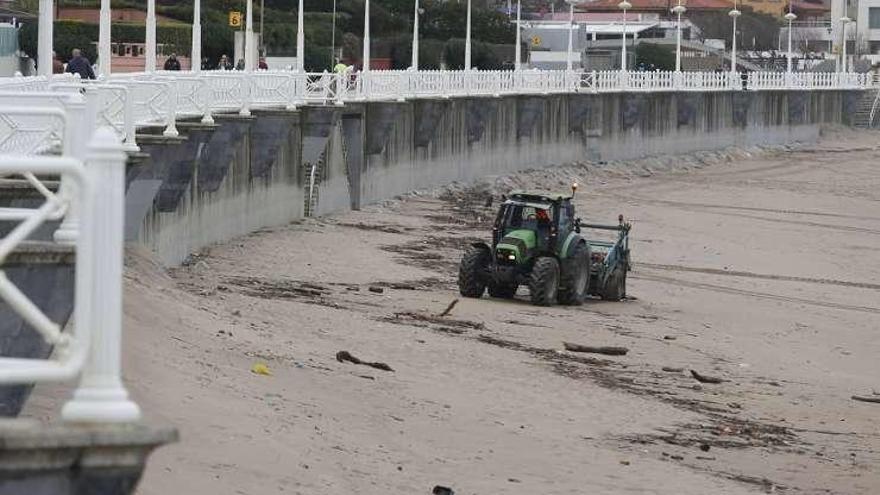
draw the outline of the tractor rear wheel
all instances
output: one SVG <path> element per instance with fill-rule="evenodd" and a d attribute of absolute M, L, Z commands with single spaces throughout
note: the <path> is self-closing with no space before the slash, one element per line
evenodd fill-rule
<path fill-rule="evenodd" d="M 559 288 L 558 297 L 560 304 L 569 305 L 581 305 L 583 302 L 588 292 L 588 286 L 590 279 L 590 259 L 589 248 L 583 243 L 577 245 L 574 252 L 570 258 L 563 262 L 566 267 L 563 273 Z"/>
<path fill-rule="evenodd" d="M 529 285 L 531 300 L 533 304 L 541 306 L 550 306 L 555 302 L 557 294 L 559 282 L 559 263 L 554 257 L 541 257 L 536 260 L 530 276 Z"/>
<path fill-rule="evenodd" d="M 601 295 L 602 299 L 612 301 L 619 301 L 625 297 L 626 293 L 626 271 L 619 266 L 614 269 L 609 277 L 606 285 L 603 289 Z"/>
<path fill-rule="evenodd" d="M 463 256 L 460 265 L 458 282 L 460 294 L 465 297 L 478 298 L 482 297 L 487 285 L 486 281 L 487 277 L 487 270 L 491 262 L 491 253 L 485 248 L 472 246 Z"/>
<path fill-rule="evenodd" d="M 514 282 L 512 283 L 502 283 L 490 282 L 488 285 L 488 292 L 491 297 L 507 299 L 512 299 L 516 293 L 519 285 Z"/>

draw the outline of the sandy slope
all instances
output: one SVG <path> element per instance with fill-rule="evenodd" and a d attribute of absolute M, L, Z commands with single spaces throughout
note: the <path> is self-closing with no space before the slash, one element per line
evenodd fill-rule
<path fill-rule="evenodd" d="M 697 159 L 569 167 L 492 180 L 486 185 L 497 191 L 536 181 L 556 189 L 576 175 L 584 186 L 578 200 L 580 216 L 595 221 L 613 221 L 619 211 L 634 221 L 636 267 L 627 286 L 634 299 L 616 304 L 593 300 L 578 308 L 535 308 L 523 301 L 461 300 L 447 319 L 434 318 L 457 294 L 453 284 L 458 256 L 469 238 L 487 236 L 482 194 L 456 187 L 443 200 L 427 195 L 262 232 L 210 249 L 187 266 L 166 274 L 142 251 L 128 254 L 125 363 L 128 386 L 153 422 L 178 426 L 183 441 L 154 454 L 139 494 L 420 494 L 441 483 L 463 494 L 578 494 L 593 493 L 726 494 L 762 492 L 880 494 L 880 405 L 852 402 L 850 395 L 880 392 L 880 151 L 876 134 L 833 134 L 818 144 L 760 154 L 707 154 Z M 629 346 L 626 357 L 585 360 L 561 351 L 563 341 Z M 31 415 L 50 416 L 61 392 L 47 386 L 28 404 Z M 339 350 L 390 364 L 393 373 L 335 361 Z M 729 380 L 719 385 L 699 384 L 686 374 L 661 371 L 664 366 L 693 369 Z M 249 372 L 256 362 L 268 364 L 272 377 Z M 385 285 L 382 295 L 367 289 Z"/>

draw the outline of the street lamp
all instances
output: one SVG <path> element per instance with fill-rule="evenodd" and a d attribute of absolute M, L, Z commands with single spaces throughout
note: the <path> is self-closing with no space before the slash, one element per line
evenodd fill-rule
<path fill-rule="evenodd" d="M 42 76 L 51 76 L 53 71 L 53 30 L 54 22 L 53 20 L 54 8 L 52 0 L 40 0 L 39 7 L 38 36 L 38 74 Z"/>
<path fill-rule="evenodd" d="M 737 10 L 736 0 L 734 0 L 734 8 L 728 14 L 732 20 L 732 35 L 731 58 L 731 72 L 736 74 L 737 70 L 737 44 L 736 40 L 737 26 L 737 18 L 741 15 L 741 11 Z"/>
<path fill-rule="evenodd" d="M 515 50 L 515 70 L 517 71 L 521 70 L 521 0 L 517 0 L 517 7 L 516 30 L 516 34 L 515 41 L 516 45 Z"/>
<path fill-rule="evenodd" d="M 253 14 L 253 0 L 247 0 L 246 9 L 245 33 L 244 44 L 244 72 L 252 72 L 254 67 L 254 61 L 252 55 L 254 48 Z"/>
<path fill-rule="evenodd" d="M 676 72 L 681 72 L 681 18 L 682 14 L 686 11 L 686 8 L 681 4 L 681 0 L 677 0 L 680 2 L 671 11 L 677 15 L 677 28 L 676 51 Z"/>
<path fill-rule="evenodd" d="M 99 58 L 99 73 L 105 76 L 110 76 L 111 72 L 111 9 L 110 0 L 101 0 L 100 8 L 98 58 Z"/>
<path fill-rule="evenodd" d="M 336 61 L 335 35 L 336 28 L 337 8 L 337 4 L 336 0 L 333 0 L 333 14 L 331 29 L 331 64 L 335 69 Z"/>
<path fill-rule="evenodd" d="M 847 71 L 847 26 L 853 20 L 845 16 L 839 19 L 842 25 L 842 34 L 843 38 L 842 49 L 842 65 L 841 63 L 842 68 L 841 72 L 846 73 Z"/>
<path fill-rule="evenodd" d="M 788 22 L 788 37 L 787 70 L 788 74 L 792 72 L 792 59 L 793 55 L 792 48 L 792 30 L 793 22 L 797 17 L 792 10 L 792 0 L 790 0 L 789 7 L 789 11 L 784 17 Z"/>
<path fill-rule="evenodd" d="M 190 57 L 191 59 L 191 71 L 197 73 L 201 71 L 202 54 L 201 35 L 201 0 L 194 0 L 192 35 L 192 45 Z"/>
<path fill-rule="evenodd" d="M 623 11 L 623 27 L 622 38 L 621 61 L 621 71 L 627 71 L 627 43 L 626 39 L 627 25 L 627 10 L 633 5 L 626 0 L 622 0 L 617 7 Z"/>
<path fill-rule="evenodd" d="M 419 9 L 419 0 L 415 0 L 414 18 L 413 25 L 412 59 L 411 64 L 411 69 L 417 71 L 419 62 Z"/>
<path fill-rule="evenodd" d="M 568 35 L 567 63 L 566 66 L 568 71 L 572 70 L 573 41 L 574 15 L 574 6 L 575 0 L 567 0 L 569 4 L 569 12 Z"/>
<path fill-rule="evenodd" d="M 304 72 L 304 61 L 305 57 L 304 48 L 304 4 L 303 0 L 299 0 L 298 5 L 297 32 L 297 67 L 299 72 Z M 335 37 L 335 32 L 331 35 Z M 333 64 L 332 57 L 331 58 L 331 64 Z M 334 24 L 335 22 L 335 14 L 334 16 Z"/>
<path fill-rule="evenodd" d="M 467 0 L 467 5 L 466 28 L 466 38 L 465 53 L 464 68 L 467 72 L 471 70 L 471 20 L 472 16 L 471 7 L 471 0 Z"/>
<path fill-rule="evenodd" d="M 364 29 L 364 33 L 362 57 L 362 72 L 368 72 L 370 69 L 370 34 L 369 11 L 369 0 L 365 0 Z"/>
<path fill-rule="evenodd" d="M 155 0 L 148 0 L 147 5 L 145 44 L 146 44 L 145 51 L 145 72 L 155 72 L 156 68 L 156 5 Z"/>

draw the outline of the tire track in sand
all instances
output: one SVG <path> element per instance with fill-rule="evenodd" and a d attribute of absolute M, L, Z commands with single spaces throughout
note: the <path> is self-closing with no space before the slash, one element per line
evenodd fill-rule
<path fill-rule="evenodd" d="M 861 288 L 875 290 L 880 290 L 880 284 L 864 282 L 856 282 L 840 280 L 793 276 L 765 274 L 744 271 L 728 270 L 700 267 L 691 267 L 680 265 L 657 264 L 640 262 L 637 264 L 639 268 L 644 268 L 669 271 L 698 273 L 769 280 L 791 282 L 795 282 L 830 285 L 853 288 Z"/>
<path fill-rule="evenodd" d="M 707 290 L 724 293 L 797 304 L 802 304 L 826 308 L 860 312 L 876 314 L 880 314 L 880 308 L 851 305 L 786 296 L 764 292 L 752 291 L 725 286 L 699 282 L 688 281 L 671 277 L 667 277 L 640 273 L 631 275 L 634 279 L 651 281 L 689 288 Z"/>

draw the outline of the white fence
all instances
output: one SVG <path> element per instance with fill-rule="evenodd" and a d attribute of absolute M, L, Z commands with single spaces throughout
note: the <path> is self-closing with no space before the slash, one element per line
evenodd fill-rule
<path fill-rule="evenodd" d="M 201 116 L 204 123 L 213 122 L 213 113 L 237 112 L 248 116 L 253 108 L 277 108 L 294 109 L 301 105 L 316 104 L 320 105 L 408 99 L 543 94 L 686 91 L 691 92 L 733 91 L 866 89 L 879 86 L 873 74 L 850 73 L 754 72 L 744 74 L 727 72 L 617 71 L 582 72 L 574 71 L 396 71 L 390 70 L 339 74 L 266 71 L 247 73 L 234 71 L 170 72 L 119 74 L 96 81 L 80 81 L 69 75 L 51 77 L 11 78 L 0 80 L 0 93 L 81 90 L 97 109 L 97 124 L 111 126 L 124 141 L 128 150 L 136 150 L 135 132 L 138 127 L 163 126 L 165 136 L 177 136 L 176 119 Z"/>

